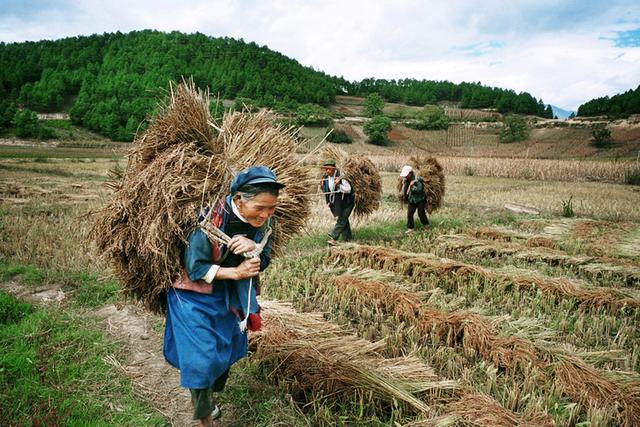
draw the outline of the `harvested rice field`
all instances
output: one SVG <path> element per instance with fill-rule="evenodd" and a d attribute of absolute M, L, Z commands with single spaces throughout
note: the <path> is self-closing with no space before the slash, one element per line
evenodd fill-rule
<path fill-rule="evenodd" d="M 354 241 L 329 248 L 325 240 L 334 221 L 319 195 L 304 231 L 291 239 L 283 252 L 261 276 L 263 329 L 250 335 L 250 356 L 233 367 L 227 390 L 219 397 L 224 413 L 219 425 L 242 426 L 621 426 L 640 426 L 640 193 L 636 187 L 604 182 L 529 181 L 510 178 L 447 175 L 444 205 L 430 216 L 431 226 L 405 236 L 405 214 L 395 197 L 395 173 L 383 171 L 380 207 L 371 215 L 353 220 Z M 47 309 L 69 314 L 77 329 L 93 323 L 104 337 L 122 349 L 102 355 L 112 377 L 122 377 L 134 390 L 128 399 L 143 406 L 150 425 L 190 425 L 189 394 L 179 387 L 177 372 L 166 365 L 162 356 L 163 317 L 146 312 L 118 294 L 119 284 L 86 238 L 93 221 L 91 212 L 103 206 L 111 192 L 105 185 L 109 169 L 125 167 L 126 159 L 118 156 L 98 157 L 78 147 L 69 157 L 0 157 L 0 292 L 33 301 L 37 294 Z M 107 425 L 112 414 L 132 409 L 116 401 L 97 384 L 86 391 L 104 404 Z M 0 418 L 2 426 L 35 419 L 30 412 L 13 412 L 4 405 Z M 64 403 L 37 393 L 31 403 L 40 411 L 51 411 Z M 516 213 L 504 208 L 506 202 L 535 207 L 539 214 Z M 561 205 L 573 194 L 575 217 L 563 218 Z M 8 362 L 0 356 L 0 380 L 8 382 Z M 36 366 L 41 378 L 55 366 Z"/>

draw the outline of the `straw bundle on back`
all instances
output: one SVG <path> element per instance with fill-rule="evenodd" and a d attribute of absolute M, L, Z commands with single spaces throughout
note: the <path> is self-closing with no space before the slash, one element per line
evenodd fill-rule
<path fill-rule="evenodd" d="M 302 227 L 310 211 L 308 188 L 313 185 L 307 170 L 294 159 L 295 143 L 291 130 L 272 126 L 271 116 L 265 112 L 253 115 L 238 113 L 226 114 L 220 127 L 214 127 L 209 114 L 207 94 L 196 90 L 192 84 L 183 83 L 171 90 L 170 102 L 162 107 L 143 135 L 136 140 L 129 155 L 129 162 L 119 182 L 112 183 L 113 197 L 99 212 L 91 234 L 101 254 L 109 260 L 116 275 L 123 284 L 124 295 L 141 301 L 155 313 L 164 310 L 164 293 L 181 270 L 181 252 L 189 232 L 197 226 L 195 212 L 201 206 L 213 203 L 226 193 L 235 173 L 251 165 L 264 165 L 270 167 L 287 187 L 283 190 L 275 216 L 274 235 L 274 249 L 276 253 L 284 247 L 288 238 Z"/>
<path fill-rule="evenodd" d="M 362 217 L 366 216 L 377 210 L 380 205 L 382 190 L 382 181 L 378 169 L 369 158 L 363 155 L 353 155 L 349 156 L 345 151 L 337 147 L 326 145 L 323 150 L 323 157 L 326 159 L 332 159 L 336 161 L 342 177 L 348 180 L 351 185 L 355 198 L 355 203 L 354 212 L 357 216 Z"/>
<path fill-rule="evenodd" d="M 442 167 L 436 159 L 432 157 L 413 156 L 409 160 L 408 164 L 414 169 L 416 175 L 423 179 L 426 198 L 426 209 L 429 214 L 441 207 L 443 203 L 445 191 L 445 179 Z M 406 203 L 406 195 L 402 195 L 402 179 L 398 178 L 397 188 L 401 202 Z"/>

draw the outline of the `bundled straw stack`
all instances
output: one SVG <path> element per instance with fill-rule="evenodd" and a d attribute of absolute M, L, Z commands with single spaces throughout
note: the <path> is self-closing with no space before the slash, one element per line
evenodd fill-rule
<path fill-rule="evenodd" d="M 427 413 L 430 409 L 423 399 L 426 394 L 434 393 L 444 400 L 451 397 L 451 390 L 457 388 L 455 381 L 439 380 L 433 370 L 418 359 L 411 356 L 387 359 L 380 355 L 384 342 L 372 343 L 349 334 L 337 325 L 324 320 L 321 314 L 296 312 L 289 304 L 270 301 L 262 301 L 265 317 L 263 330 L 250 335 L 250 346 L 256 350 L 252 358 L 273 369 L 274 374 L 289 380 L 296 392 L 336 397 L 340 398 L 357 396 L 375 405 L 389 406 L 398 401 L 411 413 Z"/>
<path fill-rule="evenodd" d="M 108 259 L 116 275 L 122 283 L 124 295 L 140 301 L 153 312 L 164 311 L 164 295 L 173 280 L 181 271 L 181 252 L 189 232 L 197 226 L 196 210 L 202 206 L 210 205 L 226 194 L 234 174 L 251 165 L 264 165 L 273 169 L 279 180 L 285 184 L 275 216 L 274 234 L 274 250 L 276 254 L 283 248 L 289 237 L 301 229 L 310 212 L 310 193 L 313 180 L 307 169 L 293 158 L 296 144 L 292 129 L 272 126 L 272 117 L 266 112 L 256 114 L 230 113 L 224 116 L 221 126 L 213 125 L 208 106 L 208 94 L 196 89 L 192 83 L 183 83 L 171 89 L 169 101 L 152 120 L 148 128 L 133 144 L 126 169 L 123 174 L 117 174 L 111 184 L 114 194 L 110 201 L 99 211 L 91 235 L 101 254 Z"/>
<path fill-rule="evenodd" d="M 489 396 L 473 392 L 462 394 L 460 399 L 448 405 L 444 414 L 438 417 L 415 421 L 401 427 L 426 427 L 467 425 L 481 427 L 553 427 L 555 424 L 549 415 L 540 412 L 536 413 L 521 414 L 511 411 Z"/>
<path fill-rule="evenodd" d="M 355 202 L 354 213 L 359 217 L 364 217 L 371 214 L 379 208 L 382 194 L 382 180 L 377 167 L 373 163 L 370 159 L 363 155 L 354 155 L 350 156 L 343 150 L 337 147 L 327 145 L 323 149 L 322 155 L 324 159 L 333 159 L 336 161 L 342 177 L 348 180 L 351 185 L 355 198 Z"/>
<path fill-rule="evenodd" d="M 426 209 L 429 214 L 442 207 L 445 193 L 445 179 L 442 167 L 435 158 L 427 156 L 414 156 L 409 159 L 408 164 L 412 167 L 417 175 L 423 179 L 426 196 Z M 402 194 L 402 178 L 398 179 L 397 189 L 400 194 L 400 201 L 406 203 L 406 195 Z"/>

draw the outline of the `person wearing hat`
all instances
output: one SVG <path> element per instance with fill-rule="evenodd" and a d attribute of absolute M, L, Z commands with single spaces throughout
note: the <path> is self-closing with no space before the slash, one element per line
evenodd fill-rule
<path fill-rule="evenodd" d="M 198 212 L 199 222 L 205 219 L 232 239 L 225 245 L 210 241 L 202 228 L 197 228 L 189 234 L 182 256 L 183 274 L 175 279 L 167 294 L 166 322 L 163 351 L 166 360 L 180 371 L 180 385 L 190 390 L 194 411 L 193 419 L 198 421 L 198 426 L 210 426 L 213 420 L 222 414 L 212 393 L 222 391 L 228 378 L 230 366 L 247 354 L 247 333 L 244 326 L 250 330 L 258 330 L 261 324 L 260 311 L 256 298 L 259 289 L 257 281 L 259 272 L 269 266 L 271 246 L 269 238 L 271 231 L 271 218 L 277 206 L 279 191 L 284 186 L 270 169 L 264 166 L 252 166 L 240 172 L 232 181 L 229 194 L 213 205 Z"/>
<path fill-rule="evenodd" d="M 348 180 L 342 178 L 340 170 L 336 167 L 336 161 L 332 159 L 327 159 L 323 162 L 324 174 L 320 183 L 322 191 L 325 195 L 326 202 L 336 220 L 336 224 L 329 233 L 329 238 L 328 243 L 331 245 L 336 245 L 339 238 L 342 235 L 345 241 L 352 241 L 352 231 L 350 225 L 349 218 L 355 206 L 355 198 L 352 191 L 352 188 Z"/>
<path fill-rule="evenodd" d="M 427 229 L 429 226 L 429 221 L 426 212 L 426 197 L 424 183 L 421 177 L 417 176 L 411 166 L 404 165 L 400 173 L 402 180 L 402 187 L 401 199 L 408 201 L 407 218 L 407 228 L 406 233 L 409 234 L 413 232 L 415 227 L 414 219 L 414 215 L 417 209 L 420 221 Z"/>

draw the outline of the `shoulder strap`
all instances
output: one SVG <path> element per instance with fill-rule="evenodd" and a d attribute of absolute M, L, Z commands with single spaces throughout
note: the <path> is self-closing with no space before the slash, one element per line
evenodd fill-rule
<path fill-rule="evenodd" d="M 225 199 L 223 196 L 216 204 L 213 208 L 212 214 L 210 219 L 210 223 L 217 228 L 221 229 L 222 224 L 224 223 L 225 211 Z M 222 248 L 218 243 L 211 241 L 212 261 L 217 264 L 221 262 L 227 257 L 228 251 L 225 251 L 224 257 L 222 254 Z"/>

